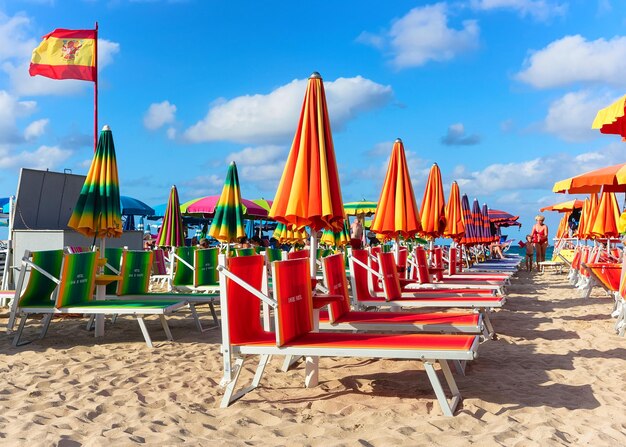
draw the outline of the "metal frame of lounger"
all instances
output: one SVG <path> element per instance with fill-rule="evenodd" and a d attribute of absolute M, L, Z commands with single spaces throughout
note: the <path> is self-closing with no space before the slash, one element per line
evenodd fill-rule
<path fill-rule="evenodd" d="M 20 345 L 20 339 L 29 315 L 34 314 L 44 314 L 43 325 L 39 338 L 43 338 L 46 334 L 53 316 L 64 314 L 85 314 L 116 315 L 121 314 L 132 315 L 136 317 L 147 346 L 153 348 L 152 341 L 144 322 L 143 317 L 147 315 L 159 315 L 161 323 L 168 340 L 173 340 L 171 332 L 164 316 L 185 305 L 184 301 L 158 306 L 158 302 L 149 303 L 152 307 L 143 307 L 113 306 L 111 301 L 91 301 L 85 305 L 69 306 L 57 308 L 51 300 L 51 307 L 44 306 L 19 307 L 19 298 L 16 295 L 16 316 L 19 312 L 22 317 L 12 344 L 15 348 Z M 34 269 L 52 281 L 57 284 L 53 297 L 55 296 L 63 280 L 64 269 L 61 269 L 61 278 L 56 278 L 29 260 L 31 252 L 26 249 L 22 262 L 22 266 L 18 280 L 16 290 L 21 290 L 25 279 L 27 267 Z M 62 263 L 66 262 L 66 256 L 73 256 L 66 253 Z"/>
<path fill-rule="evenodd" d="M 458 350 L 418 349 L 365 348 L 286 346 L 279 346 L 272 344 L 230 345 L 227 279 L 233 281 L 262 302 L 274 309 L 276 336 L 278 341 L 280 328 L 279 301 L 264 294 L 227 269 L 224 256 L 220 256 L 220 264 L 218 268 L 221 276 L 220 280 L 223 306 L 222 313 L 223 322 L 222 329 L 222 350 L 224 357 L 224 376 L 220 384 L 226 388 L 220 407 L 225 408 L 235 401 L 257 388 L 262 378 L 264 370 L 272 355 L 306 356 L 305 383 L 307 387 L 316 386 L 318 381 L 318 357 L 363 357 L 409 359 L 422 361 L 431 384 L 444 415 L 452 416 L 461 399 L 461 395 L 447 362 L 451 360 L 466 361 L 476 359 L 479 337 L 475 336 L 470 348 L 462 351 Z M 235 392 L 236 386 L 245 361 L 250 355 L 259 355 L 260 359 L 251 385 Z M 434 366 L 435 363 L 439 363 L 452 397 L 450 402 L 446 396 Z M 351 334 L 340 333 L 332 335 L 340 339 L 353 336 Z M 276 263 L 273 263 L 273 276 L 276 281 Z M 301 259 L 281 262 L 307 262 Z M 470 337 L 472 336 L 440 336 L 438 337 Z M 411 334 L 403 337 L 417 337 Z M 368 337 L 377 337 L 376 333 Z M 274 290 L 274 298 L 278 292 Z M 233 364 L 232 356 L 236 357 Z"/>

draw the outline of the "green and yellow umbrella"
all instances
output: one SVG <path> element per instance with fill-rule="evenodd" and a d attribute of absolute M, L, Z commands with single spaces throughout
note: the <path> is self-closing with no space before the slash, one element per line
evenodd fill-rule
<path fill-rule="evenodd" d="M 95 238 L 118 237 L 122 236 L 122 225 L 118 174 L 114 144 L 111 129 L 105 125 L 102 129 L 91 165 L 78 199 L 68 223 L 69 227 L 86 236 Z"/>
<path fill-rule="evenodd" d="M 285 244 L 304 243 L 309 237 L 304 228 L 300 229 L 294 229 L 293 225 L 286 225 L 283 223 L 278 223 L 272 236 L 275 239 L 281 244 Z"/>
<path fill-rule="evenodd" d="M 180 210 L 180 204 L 177 189 L 174 184 L 171 188 L 170 193 L 161 228 L 160 228 L 157 236 L 156 243 L 158 246 L 179 247 L 184 246 L 184 230 L 181 211 Z"/>
<path fill-rule="evenodd" d="M 237 169 L 235 162 L 230 163 L 222 192 L 215 210 L 214 218 L 211 227 L 209 231 L 209 235 L 221 242 L 226 243 L 236 242 L 241 238 L 246 236 L 244 225 L 244 212 L 241 197 Z"/>
<path fill-rule="evenodd" d="M 343 226 L 341 230 L 337 232 L 335 232 L 329 229 L 324 230 L 320 239 L 320 243 L 330 246 L 337 247 L 343 247 L 351 242 L 350 231 L 349 227 L 346 219 Z"/>
<path fill-rule="evenodd" d="M 378 203 L 373 201 L 367 201 L 364 199 L 360 201 L 350 202 L 344 204 L 344 209 L 347 215 L 352 216 L 356 216 L 362 214 L 366 216 L 372 216 L 376 211 Z"/>

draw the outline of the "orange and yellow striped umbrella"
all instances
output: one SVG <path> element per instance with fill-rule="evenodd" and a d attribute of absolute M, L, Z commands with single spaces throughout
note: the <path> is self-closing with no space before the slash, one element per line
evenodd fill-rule
<path fill-rule="evenodd" d="M 591 235 L 596 238 L 614 238 L 619 236 L 618 225 L 620 214 L 619 206 L 614 193 L 610 192 L 602 192 L 594 221 L 590 231 Z"/>
<path fill-rule="evenodd" d="M 455 180 L 451 186 L 449 198 L 445 208 L 446 225 L 443 232 L 443 236 L 451 239 L 456 242 L 459 242 L 465 233 L 465 228 L 463 216 L 463 212 L 459 187 L 457 182 Z"/>
<path fill-rule="evenodd" d="M 585 233 L 587 239 L 593 239 L 594 237 L 592 230 L 597 214 L 599 201 L 597 193 L 590 194 L 590 203 L 587 222 L 586 221 Z"/>
<path fill-rule="evenodd" d="M 626 192 L 626 163 L 615 165 L 587 172 L 580 175 L 556 182 L 553 187 L 553 192 L 574 194 L 579 193 L 599 193 L 600 191 L 615 192 Z"/>
<path fill-rule="evenodd" d="M 376 212 L 370 230 L 375 233 L 381 234 L 387 238 L 396 238 L 400 236 L 407 238 L 415 236 L 421 229 L 419 214 L 409 173 L 403 143 L 399 138 L 394 143 L 391 156 Z"/>
<path fill-rule="evenodd" d="M 445 201 L 441 172 L 436 162 L 434 163 L 430 171 L 425 188 L 420 211 L 420 220 L 422 229 L 420 233 L 427 238 L 434 239 L 441 236 L 446 226 Z"/>
<path fill-rule="evenodd" d="M 565 238 L 569 237 L 569 224 L 568 226 L 570 215 L 571 217 L 571 211 L 566 211 L 560 221 L 556 234 L 556 238 L 559 239 Z"/>
<path fill-rule="evenodd" d="M 270 211 L 269 216 L 279 222 L 295 225 L 298 229 L 307 226 L 316 231 L 327 228 L 339 231 L 343 224 L 344 212 L 338 173 L 323 83 L 319 73 L 313 73 L 309 79 L 298 125 L 289 155 Z"/>
<path fill-rule="evenodd" d="M 539 212 L 549 211 L 566 212 L 570 212 L 576 209 L 582 209 L 584 202 L 578 199 L 568 201 L 559 203 L 541 208 Z"/>
<path fill-rule="evenodd" d="M 308 236 L 304 228 L 298 229 L 294 229 L 293 225 L 286 225 L 282 223 L 278 223 L 276 227 L 272 237 L 282 244 L 304 243 L 308 237 Z"/>
<path fill-rule="evenodd" d="M 586 227 L 589 213 L 590 203 L 590 199 L 586 198 L 584 201 L 580 216 L 576 235 L 580 239 L 586 239 L 585 228 Z"/>

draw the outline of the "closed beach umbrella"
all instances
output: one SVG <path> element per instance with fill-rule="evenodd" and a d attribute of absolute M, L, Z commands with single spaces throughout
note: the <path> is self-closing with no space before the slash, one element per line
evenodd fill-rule
<path fill-rule="evenodd" d="M 118 173 L 113 138 L 109 126 L 104 126 L 101 132 L 91 165 L 80 194 L 69 221 L 67 225 L 87 237 L 121 237 L 122 229 Z"/>
<path fill-rule="evenodd" d="M 340 231 L 334 231 L 329 229 L 325 229 L 320 239 L 320 243 L 331 246 L 336 247 L 343 247 L 351 242 L 350 231 L 348 224 L 346 219 L 342 228 Z"/>
<path fill-rule="evenodd" d="M 397 239 L 401 236 L 407 238 L 414 237 L 421 229 L 419 214 L 408 169 L 404 147 L 402 141 L 398 138 L 394 143 L 386 175 L 378 204 L 378 208 L 371 225 L 370 230 L 388 239 Z"/>
<path fill-rule="evenodd" d="M 455 242 L 459 242 L 465 234 L 465 227 L 463 219 L 463 212 L 460 193 L 458 184 L 455 180 L 451 186 L 449 198 L 445 208 L 446 224 L 445 228 L 443 232 L 443 236 L 451 239 Z"/>
<path fill-rule="evenodd" d="M 620 214 L 620 210 L 614 193 L 608 192 L 603 192 L 599 202 L 594 222 L 590 232 L 595 238 L 615 238 L 619 236 L 618 225 Z"/>
<path fill-rule="evenodd" d="M 479 204 L 478 199 L 474 199 L 472 206 L 472 210 L 471 214 L 472 224 L 474 228 L 474 232 L 473 237 L 474 243 L 481 244 L 483 241 L 483 233 L 482 216 L 482 212 Z"/>
<path fill-rule="evenodd" d="M 571 214 L 571 212 L 565 212 L 562 217 L 559 224 L 556 234 L 556 238 L 558 239 L 567 238 L 569 237 L 569 218 Z"/>
<path fill-rule="evenodd" d="M 213 221 L 209 230 L 209 235 L 221 242 L 226 243 L 230 243 L 235 242 L 241 238 L 246 236 L 244 225 L 243 208 L 241 201 L 241 197 L 237 170 L 235 162 L 231 162 L 228 169 L 227 174 L 220 198 L 216 206 Z"/>
<path fill-rule="evenodd" d="M 286 225 L 282 223 L 278 223 L 275 229 L 272 237 L 282 244 L 304 243 L 308 237 L 308 236 L 304 228 L 297 230 L 291 225 Z"/>
<path fill-rule="evenodd" d="M 427 238 L 434 239 L 441 236 L 445 228 L 446 221 L 445 210 L 445 200 L 441 173 L 438 165 L 434 163 L 429 173 L 425 188 L 420 210 L 421 234 Z"/>
<path fill-rule="evenodd" d="M 311 228 L 311 270 L 314 277 L 316 271 L 315 258 L 318 231 L 327 228 L 340 231 L 344 220 L 344 211 L 330 123 L 322 78 L 318 73 L 314 73 L 309 77 L 300 117 L 293 141 L 269 215 L 278 222 L 294 225 L 297 229 L 306 226 Z"/>
<path fill-rule="evenodd" d="M 592 231 L 595 220 L 597 215 L 599 202 L 598 195 L 594 193 L 590 195 L 590 202 L 588 216 L 585 227 L 585 234 L 587 239 L 595 239 Z"/>
<path fill-rule="evenodd" d="M 461 239 L 460 243 L 466 245 L 470 245 L 475 243 L 475 227 L 473 223 L 472 213 L 467 194 L 463 194 L 461 201 L 461 204 L 463 220 L 464 228 L 464 234 Z"/>
<path fill-rule="evenodd" d="M 590 199 L 586 198 L 584 201 L 580 217 L 576 236 L 580 239 L 586 239 L 586 235 L 585 230 L 586 230 L 590 207 Z"/>
<path fill-rule="evenodd" d="M 491 223 L 489 217 L 489 210 L 487 204 L 483 204 L 481 211 L 481 217 L 482 229 L 483 239 L 484 243 L 488 243 L 494 240 L 494 236 L 491 231 Z"/>
<path fill-rule="evenodd" d="M 626 163 L 615 165 L 587 172 L 580 175 L 556 182 L 553 187 L 553 192 L 574 194 L 581 193 L 599 193 L 600 191 L 615 192 L 626 192 Z"/>
<path fill-rule="evenodd" d="M 182 217 L 180 210 L 180 206 L 178 194 L 176 186 L 172 185 L 170 193 L 168 203 L 166 207 L 161 228 L 159 230 L 156 241 L 156 245 L 161 246 L 177 247 L 184 246 L 184 231 Z"/>
<path fill-rule="evenodd" d="M 626 121 L 624 117 L 625 113 L 626 94 L 610 105 L 598 111 L 596 116 L 592 124 L 592 129 L 599 129 L 602 134 L 613 134 L 622 136 L 622 140 L 626 139 Z"/>
<path fill-rule="evenodd" d="M 566 212 L 570 212 L 576 209 L 582 209 L 584 202 L 583 200 L 575 199 L 570 201 L 562 202 L 541 208 L 539 212 L 549 211 Z"/>
<path fill-rule="evenodd" d="M 373 215 L 376 211 L 377 207 L 377 202 L 367 201 L 364 199 L 360 201 L 344 203 L 344 208 L 346 215 L 350 216 L 354 216 L 361 215 L 369 216 Z"/>

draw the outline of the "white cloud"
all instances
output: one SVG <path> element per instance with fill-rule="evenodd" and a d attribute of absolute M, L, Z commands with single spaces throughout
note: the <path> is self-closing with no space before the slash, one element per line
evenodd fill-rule
<path fill-rule="evenodd" d="M 190 199 L 212 195 L 219 194 L 224 184 L 225 178 L 214 174 L 202 175 L 185 181 L 181 183 L 183 187 L 179 192 L 184 193 L 184 195 Z"/>
<path fill-rule="evenodd" d="M 449 126 L 446 134 L 441 139 L 442 144 L 450 146 L 463 146 L 476 145 L 481 142 L 481 137 L 476 134 L 467 135 L 463 123 L 456 123 Z"/>
<path fill-rule="evenodd" d="M 213 103 L 205 117 L 184 132 L 185 137 L 189 142 L 230 141 L 247 144 L 284 143 L 293 137 L 299 117 L 307 81 L 303 80 L 295 80 L 287 84 L 279 87 L 267 94 L 244 95 L 229 100 L 221 99 Z M 335 81 L 325 82 L 325 88 L 331 123 L 333 130 L 341 129 L 349 121 L 364 111 L 381 107 L 388 103 L 392 96 L 392 87 L 379 84 L 359 76 L 351 78 L 339 78 Z"/>
<path fill-rule="evenodd" d="M 384 50 L 390 54 L 392 65 L 399 69 L 423 65 L 430 61 L 447 61 L 462 53 L 478 48 L 480 30 L 476 20 L 466 20 L 462 22 L 462 28 L 455 29 L 448 26 L 448 7 L 446 3 L 437 3 L 437 4 L 414 8 L 405 15 L 391 24 L 390 29 L 378 35 L 366 32 L 357 37 L 357 41 Z"/>
<path fill-rule="evenodd" d="M 546 20 L 552 17 L 564 15 L 567 12 L 568 4 L 544 0 L 472 0 L 471 5 L 474 9 L 481 10 L 486 10 L 507 9 L 516 11 L 523 17 L 529 16 L 537 20 Z"/>
<path fill-rule="evenodd" d="M 147 129 L 154 130 L 158 129 L 164 125 L 169 124 L 175 121 L 175 116 L 177 108 L 175 104 L 170 104 L 170 102 L 166 100 L 160 103 L 154 103 L 150 105 L 144 116 L 143 121 L 144 125 Z"/>
<path fill-rule="evenodd" d="M 8 148 L 0 146 L 0 169 L 19 168 L 23 167 L 37 169 L 52 169 L 58 167 L 72 155 L 72 151 L 63 149 L 57 146 L 49 146 L 43 145 L 33 151 L 23 151 L 15 153 Z"/>
<path fill-rule="evenodd" d="M 377 157 L 384 156 L 389 157 L 393 147 L 394 142 L 390 141 L 382 142 L 376 144 L 371 148 L 365 152 L 365 155 L 369 157 Z"/>
<path fill-rule="evenodd" d="M 24 138 L 28 141 L 33 140 L 39 137 L 45 133 L 46 128 L 49 123 L 49 119 L 41 119 L 34 121 L 27 126 L 24 131 Z"/>
<path fill-rule="evenodd" d="M 17 127 L 17 119 L 31 115 L 35 110 L 36 106 L 36 102 L 32 101 L 21 101 L 15 96 L 4 90 L 0 90 L 0 143 L 16 143 L 24 139 Z"/>
<path fill-rule="evenodd" d="M 232 153 L 225 157 L 225 162 L 229 164 L 232 160 L 237 164 L 239 177 L 242 184 L 252 183 L 260 189 L 268 191 L 275 191 L 281 176 L 283 172 L 288 152 L 288 147 L 277 145 L 264 145 L 266 146 L 247 147 L 237 152 Z"/>
<path fill-rule="evenodd" d="M 173 127 L 169 127 L 166 132 L 168 139 L 173 140 L 176 138 L 177 134 L 177 129 Z"/>
<path fill-rule="evenodd" d="M 575 92 L 571 92 L 556 100 L 551 103 L 546 117 L 544 123 L 544 131 L 554 134 L 565 141 L 572 142 L 578 142 L 587 141 L 596 137 L 599 135 L 598 130 L 591 130 L 591 125 L 598 110 L 605 106 L 611 102 L 611 97 L 605 94 L 601 94 L 587 90 Z"/>
<path fill-rule="evenodd" d="M 590 42 L 580 35 L 571 35 L 552 42 L 542 49 L 534 52 L 528 57 L 524 63 L 525 68 L 517 74 L 517 79 L 540 89 L 566 86 L 575 83 L 587 83 L 608 84 L 619 87 L 626 87 L 626 36 L 617 36 L 609 40 L 602 38 Z"/>
<path fill-rule="evenodd" d="M 27 31 L 30 26 L 30 18 L 20 14 L 10 17 L 0 12 L 0 63 L 8 59 L 25 57 L 23 55 L 30 56 L 31 51 L 36 47 L 36 41 L 27 35 Z"/>

